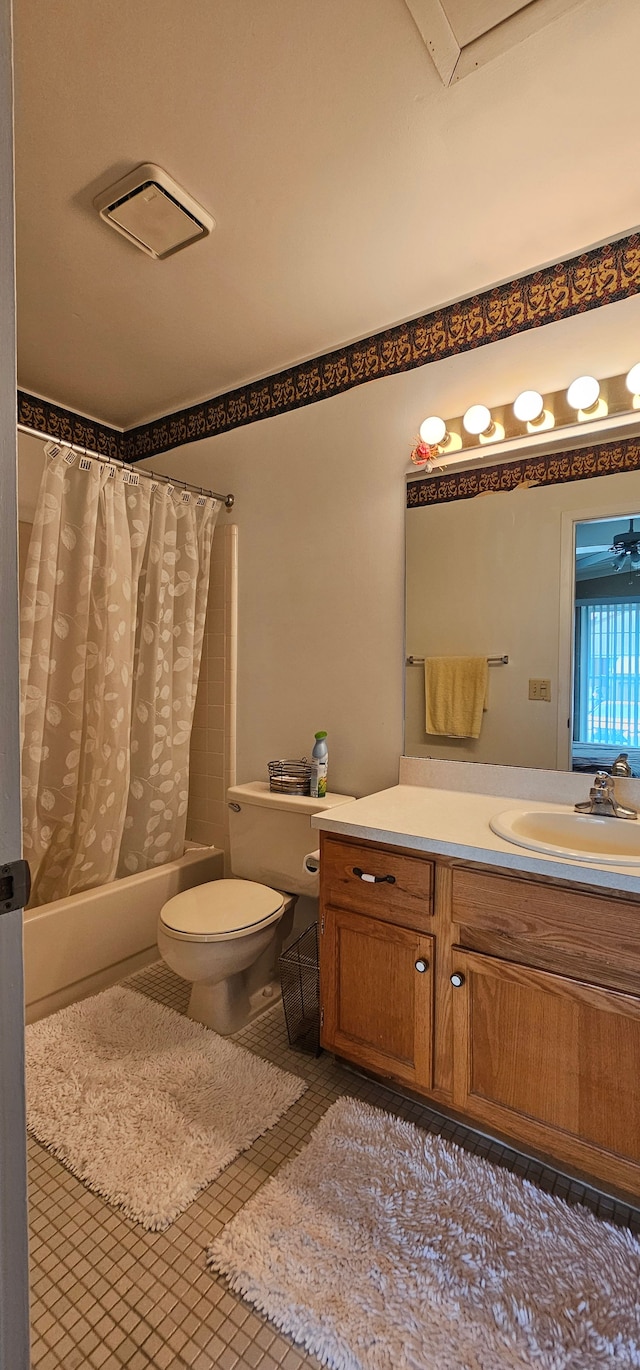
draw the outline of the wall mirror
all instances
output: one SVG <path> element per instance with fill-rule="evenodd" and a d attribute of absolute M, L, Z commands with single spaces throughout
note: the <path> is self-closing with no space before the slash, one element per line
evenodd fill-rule
<path fill-rule="evenodd" d="M 531 767 L 590 770 L 608 766 L 621 751 L 628 751 L 634 774 L 640 774 L 640 472 L 623 473 L 561 484 L 532 486 L 406 509 L 406 604 L 405 751 L 407 755 Z M 491 660 L 486 701 L 479 738 L 454 738 L 426 733 L 424 657 L 481 656 Z"/>

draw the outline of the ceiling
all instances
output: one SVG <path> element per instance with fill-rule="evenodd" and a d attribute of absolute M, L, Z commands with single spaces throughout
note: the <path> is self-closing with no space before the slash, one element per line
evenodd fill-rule
<path fill-rule="evenodd" d="M 529 0 L 444 0 L 443 8 L 456 38 L 461 46 L 468 44 L 525 7 Z"/>
<path fill-rule="evenodd" d="M 117 426 L 128 427 L 244 383 L 633 229 L 640 220 L 635 164 L 640 95 L 636 69 L 640 16 L 637 0 L 584 0 L 452 85 L 444 87 L 404 0 L 135 0 L 14 1 L 19 381 L 22 388 Z M 92 204 L 93 196 L 140 163 L 160 164 L 210 212 L 218 224 L 210 237 L 164 261 L 153 261 L 103 224 Z M 522 8 L 506 0 L 445 0 L 461 39 L 472 34 L 475 9 L 498 15 Z"/>

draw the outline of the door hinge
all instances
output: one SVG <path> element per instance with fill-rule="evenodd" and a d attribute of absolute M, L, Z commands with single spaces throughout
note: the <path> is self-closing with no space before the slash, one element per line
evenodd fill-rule
<path fill-rule="evenodd" d="M 325 1012 L 324 1007 L 321 1007 L 320 1012 L 320 1027 L 324 1027 L 324 1014 Z"/>
<path fill-rule="evenodd" d="M 321 935 L 323 935 L 325 931 L 325 919 L 324 915 L 322 915 L 320 929 Z"/>
<path fill-rule="evenodd" d="M 24 908 L 29 900 L 31 883 L 29 866 L 25 860 L 22 859 L 0 865 L 0 914 Z"/>

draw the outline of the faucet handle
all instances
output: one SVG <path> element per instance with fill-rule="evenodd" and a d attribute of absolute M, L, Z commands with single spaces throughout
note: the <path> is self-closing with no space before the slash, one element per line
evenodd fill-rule
<path fill-rule="evenodd" d="M 633 773 L 628 760 L 628 752 L 621 752 L 612 763 L 611 768 L 611 776 L 632 777 Z"/>
<path fill-rule="evenodd" d="M 638 814 L 636 810 L 620 805 L 615 796 L 615 783 L 614 778 L 603 771 L 597 771 L 594 776 L 588 800 L 579 802 L 574 805 L 574 810 L 580 813 L 594 814 L 600 817 L 610 817 L 637 820 Z"/>
<path fill-rule="evenodd" d="M 588 800 L 577 802 L 574 807 L 577 812 L 602 814 L 605 809 L 610 810 L 615 802 L 614 793 L 614 781 L 606 772 L 599 770 L 595 773 L 589 792 Z"/>

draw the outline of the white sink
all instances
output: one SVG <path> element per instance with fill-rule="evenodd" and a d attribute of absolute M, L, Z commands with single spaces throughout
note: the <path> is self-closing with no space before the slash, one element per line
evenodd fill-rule
<path fill-rule="evenodd" d="M 570 809 L 526 810 L 520 808 L 505 811 L 492 818 L 489 825 L 495 834 L 519 846 L 555 855 L 562 855 L 579 861 L 630 866 L 640 864 L 640 820 L 627 820 L 578 813 Z"/>

